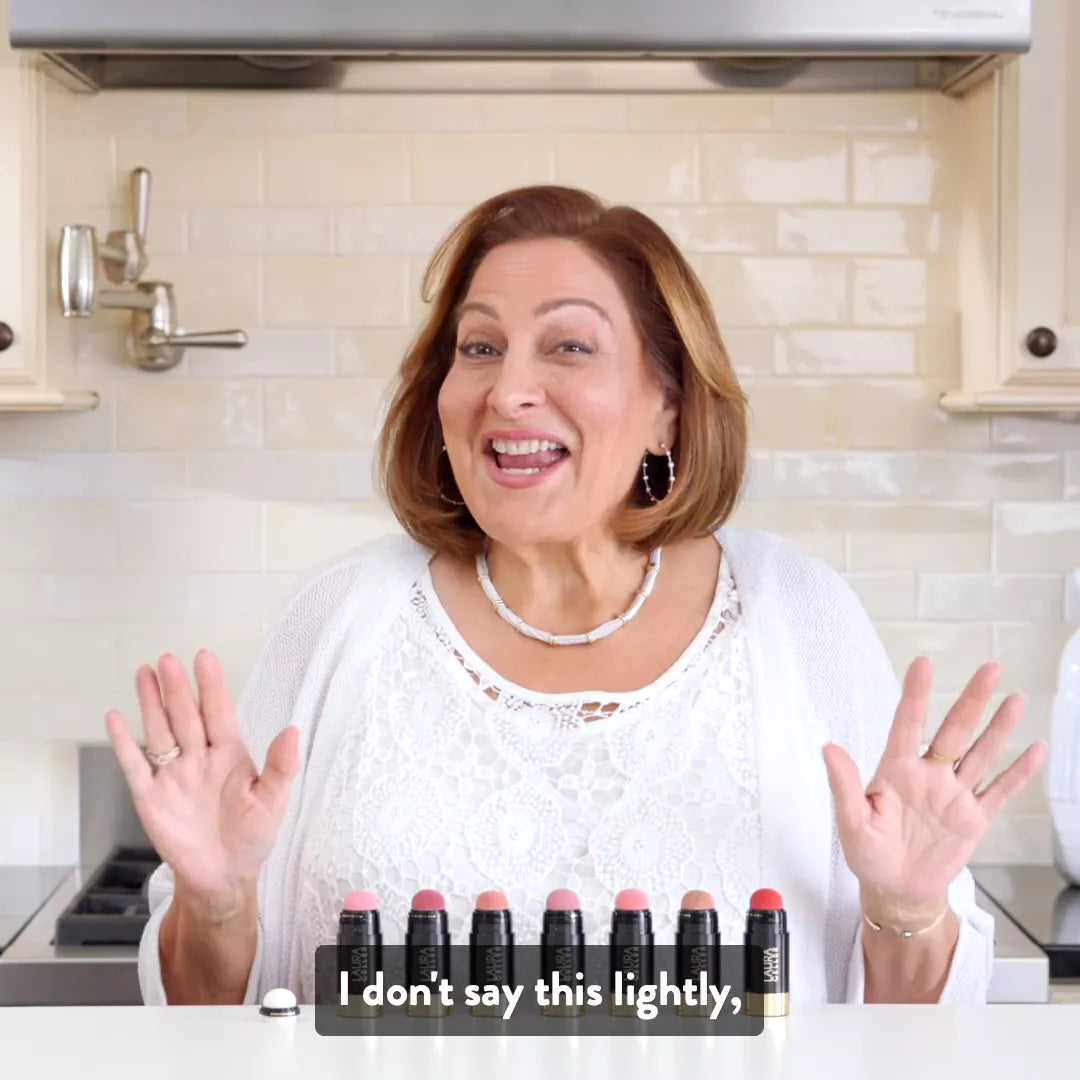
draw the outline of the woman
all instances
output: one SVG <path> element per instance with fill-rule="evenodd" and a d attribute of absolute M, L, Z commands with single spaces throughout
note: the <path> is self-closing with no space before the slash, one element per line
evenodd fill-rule
<path fill-rule="evenodd" d="M 744 477 L 745 405 L 701 285 L 667 236 L 648 217 L 568 188 L 533 187 L 502 194 L 474 209 L 439 248 L 424 289 L 436 283 L 430 317 L 405 361 L 380 444 L 384 487 L 406 535 L 375 542 L 317 569 L 287 607 L 254 671 L 237 718 L 216 659 L 202 651 L 194 662 L 197 698 L 175 657 L 137 673 L 146 749 L 138 747 L 123 716 L 111 711 L 106 724 L 147 832 L 162 857 L 138 963 L 147 1003 L 250 1002 L 275 985 L 312 1000 L 315 947 L 333 942 L 342 897 L 360 887 L 377 891 L 389 940 L 399 940 L 410 898 L 421 887 L 441 889 L 459 942 L 477 892 L 506 890 L 521 940 L 534 939 L 547 891 L 568 886 L 580 893 L 589 940 L 601 943 L 616 891 L 635 886 L 650 893 L 659 940 L 669 940 L 681 894 L 692 887 L 714 893 L 725 941 L 738 941 L 749 896 L 759 885 L 780 889 L 790 916 L 795 998 L 805 1001 L 985 1001 L 993 950 L 992 919 L 976 907 L 966 863 L 992 820 L 1044 761 L 1037 743 L 994 780 L 990 771 L 1023 713 L 1021 697 L 1007 697 L 982 735 L 974 738 L 1001 674 L 994 664 L 979 669 L 924 753 L 920 751 L 932 678 L 927 660 L 913 662 L 901 691 L 870 621 L 838 574 L 775 536 L 724 528 Z"/>

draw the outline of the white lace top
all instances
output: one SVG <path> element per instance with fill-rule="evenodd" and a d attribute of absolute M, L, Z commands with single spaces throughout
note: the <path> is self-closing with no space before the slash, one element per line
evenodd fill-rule
<path fill-rule="evenodd" d="M 671 940 L 681 895 L 690 888 L 708 889 L 716 899 L 723 941 L 740 942 L 747 901 L 761 883 L 759 798 L 751 725 L 751 700 L 736 585 L 723 558 L 713 603 L 701 629 L 676 663 L 645 689 L 629 693 L 537 693 L 515 685 L 494 672 L 465 644 L 437 598 L 429 572 L 420 578 L 374 659 L 302 845 L 298 923 L 304 996 L 311 1001 L 315 948 L 334 941 L 343 898 L 358 888 L 377 891 L 386 943 L 401 942 L 411 898 L 421 888 L 437 888 L 446 896 L 452 940 L 465 942 L 476 896 L 484 889 L 499 888 L 509 896 L 518 941 L 536 942 L 546 897 L 553 888 L 570 887 L 580 895 L 588 942 L 605 943 L 614 897 L 622 888 L 642 888 L 649 894 L 658 941 Z"/>
<path fill-rule="evenodd" d="M 533 932 L 548 885 L 576 885 L 587 905 L 590 940 L 601 942 L 611 897 L 624 885 L 649 888 L 665 934 L 682 888 L 704 883 L 719 900 L 729 942 L 752 886 L 771 886 L 782 894 L 792 940 L 792 1000 L 812 1004 L 864 1001 L 863 923 L 858 882 L 844 861 L 822 755 L 826 742 L 843 746 L 868 781 L 883 754 L 901 692 L 891 660 L 857 595 L 834 569 L 776 534 L 723 527 L 715 533 L 739 593 L 722 581 L 713 620 L 671 672 L 641 694 L 539 695 L 500 681 L 453 635 L 425 577 L 433 553 L 405 535 L 384 536 L 328 560 L 307 573 L 274 622 L 238 705 L 242 730 L 259 769 L 273 740 L 290 725 L 300 731 L 302 763 L 276 843 L 259 877 L 258 937 L 243 1001 L 252 1005 L 273 987 L 286 987 L 310 1004 L 311 953 L 317 942 L 332 941 L 337 906 L 349 891 L 364 884 L 381 892 L 389 941 L 401 941 L 404 907 L 415 887 L 428 884 L 447 893 L 458 941 L 476 892 L 488 886 L 508 890 L 520 929 Z M 961 928 L 941 1002 L 985 1003 L 993 971 L 994 919 L 978 906 L 972 874 L 964 867 L 948 887 Z M 167 1004 L 160 959 L 160 932 L 176 893 L 173 867 L 164 861 L 148 882 L 150 914 L 139 947 L 139 983 L 146 1004 Z"/>

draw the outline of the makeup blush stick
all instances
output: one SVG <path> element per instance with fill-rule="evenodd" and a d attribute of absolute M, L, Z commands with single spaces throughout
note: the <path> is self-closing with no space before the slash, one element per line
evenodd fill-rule
<path fill-rule="evenodd" d="M 382 938 L 377 897 L 371 891 L 363 890 L 351 893 L 345 900 L 339 918 L 337 942 L 338 972 L 346 972 L 347 1001 L 344 1005 L 339 1002 L 339 1015 L 356 1018 L 372 1018 L 381 1015 L 381 1007 L 364 1002 L 362 995 L 367 986 L 376 984 L 378 972 L 382 970 Z"/>
<path fill-rule="evenodd" d="M 449 1014 L 450 1006 L 443 1004 L 438 985 L 444 979 L 450 980 L 450 939 L 445 901 L 441 893 L 426 888 L 414 896 L 408 918 L 405 939 L 405 979 L 409 997 L 406 1007 L 407 1015 L 418 1017 L 442 1017 Z M 412 987 L 426 986 L 430 994 L 430 1004 L 425 1004 L 420 995 L 413 995 Z"/>
<path fill-rule="evenodd" d="M 548 987 L 548 1005 L 540 1007 L 542 1015 L 556 1017 L 574 1017 L 585 1015 L 585 941 L 580 900 L 576 893 L 568 889 L 557 889 L 549 894 L 543 918 L 540 940 L 540 975 Z M 557 1000 L 552 991 L 557 976 L 559 988 Z"/>
<path fill-rule="evenodd" d="M 641 986 L 654 984 L 654 943 L 651 914 L 646 893 L 637 889 L 625 889 L 616 896 L 610 935 L 610 966 L 611 1014 L 617 1016 L 637 1016 L 636 994 Z M 623 1002 L 618 1004 L 616 998 L 617 990 Z"/>
<path fill-rule="evenodd" d="M 713 897 L 704 890 L 692 890 L 683 897 L 677 921 L 675 945 L 676 982 L 682 995 L 677 1011 L 679 1015 L 710 1017 L 713 1006 L 708 989 L 702 994 L 704 974 L 704 986 L 720 986 L 721 937 L 718 926 L 718 918 Z M 690 1006 L 685 999 L 686 983 L 692 983 L 696 1004 Z"/>
<path fill-rule="evenodd" d="M 786 1016 L 789 1010 L 789 980 L 788 963 L 789 941 L 786 918 L 781 895 L 775 890 L 766 888 L 757 890 L 752 896 L 748 913 L 744 940 L 746 961 L 746 1008 L 750 1015 L 769 1017 Z"/>
<path fill-rule="evenodd" d="M 500 990 L 500 1005 L 472 1005 L 471 1014 L 475 1016 L 492 1016 L 500 1019 L 504 1016 L 507 1003 L 501 991 L 502 986 L 514 987 L 514 938 L 509 903 L 504 893 L 497 891 L 485 891 L 478 896 L 472 919 L 469 947 L 470 983 L 478 987 L 481 997 L 490 986 Z"/>

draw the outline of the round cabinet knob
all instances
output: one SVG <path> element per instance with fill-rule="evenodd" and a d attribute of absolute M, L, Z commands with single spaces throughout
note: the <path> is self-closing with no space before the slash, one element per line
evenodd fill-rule
<path fill-rule="evenodd" d="M 4 351 L 10 347 L 14 342 L 15 337 L 14 332 L 10 326 L 4 322 L 0 322 L 0 352 Z"/>
<path fill-rule="evenodd" d="M 1037 327 L 1029 332 L 1025 340 L 1026 347 L 1031 354 L 1038 358 L 1044 358 L 1049 356 L 1056 350 L 1058 342 L 1056 334 L 1050 329 L 1045 327 Z"/>

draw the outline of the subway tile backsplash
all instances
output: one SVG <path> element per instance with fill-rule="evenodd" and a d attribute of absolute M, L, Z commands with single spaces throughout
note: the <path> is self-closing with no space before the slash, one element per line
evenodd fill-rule
<path fill-rule="evenodd" d="M 48 87 L 47 204 L 51 244 L 67 221 L 114 229 L 129 222 L 127 169 L 151 168 L 150 275 L 172 281 L 185 330 L 245 329 L 245 350 L 191 350 L 172 372 L 144 374 L 124 358 L 125 315 L 50 324 L 57 371 L 103 396 L 92 414 L 0 416 L 0 674 L 20 738 L 0 752 L 0 863 L 70 861 L 76 849 L 77 766 L 72 739 L 104 741 L 103 712 L 116 705 L 135 719 L 134 669 L 169 648 L 189 662 L 201 645 L 219 651 L 238 693 L 272 616 L 305 568 L 396 525 L 375 493 L 372 446 L 391 378 L 423 310 L 418 289 L 426 258 L 451 224 L 476 201 L 505 186 L 556 179 L 639 205 L 668 229 L 702 276 L 752 405 L 751 475 L 735 523 L 780 532 L 842 571 L 877 625 L 898 673 L 921 651 L 936 661 L 931 729 L 977 665 L 991 656 L 1004 662 L 1006 687 L 1027 692 L 1030 711 L 1016 742 L 1046 735 L 1058 650 L 1080 615 L 1080 593 L 1065 577 L 1080 561 L 1080 422 L 1067 417 L 947 416 L 935 401 L 959 374 L 955 278 L 961 144 L 957 103 L 935 94 L 793 95 L 374 95 L 114 92 L 83 96 Z M 978 857 L 1040 861 L 1049 855 L 1045 797 L 1040 783 L 1001 822 Z"/>
<path fill-rule="evenodd" d="M 843 204 L 848 198 L 848 142 L 841 136 L 814 134 L 727 134 L 705 135 L 703 146 L 704 197 L 707 202 L 790 204 Z"/>

